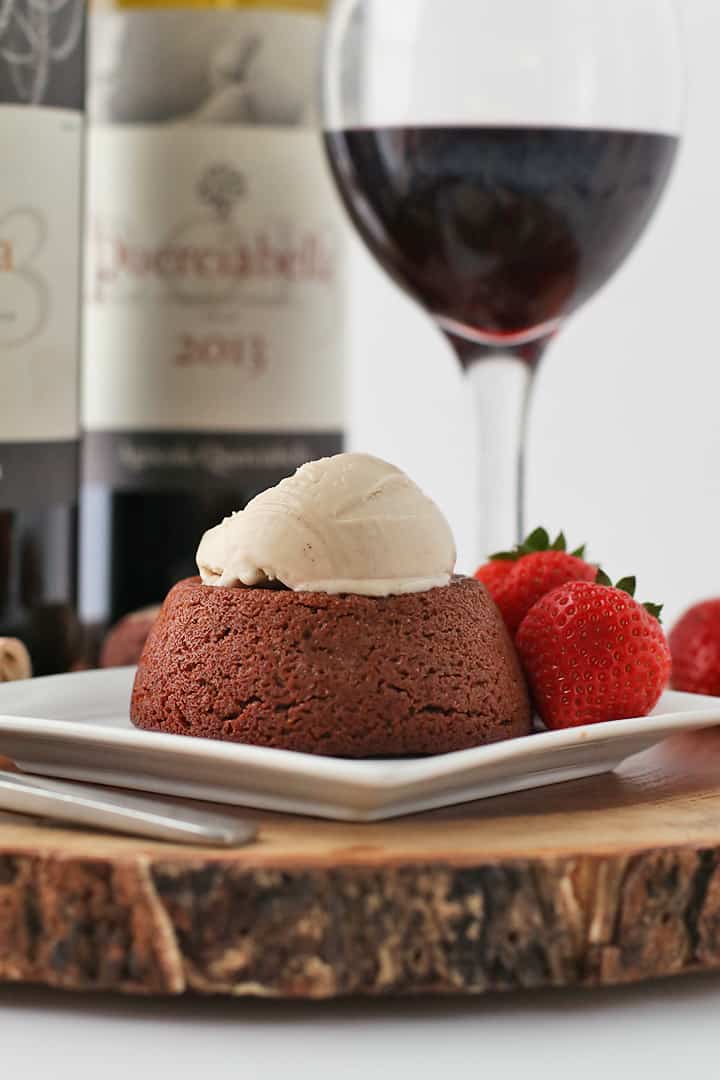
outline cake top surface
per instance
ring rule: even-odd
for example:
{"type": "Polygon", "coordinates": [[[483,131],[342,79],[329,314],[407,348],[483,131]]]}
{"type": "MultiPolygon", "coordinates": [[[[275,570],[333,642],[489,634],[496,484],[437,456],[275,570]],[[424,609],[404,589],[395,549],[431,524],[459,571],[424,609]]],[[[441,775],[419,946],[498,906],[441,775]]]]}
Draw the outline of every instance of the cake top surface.
{"type": "Polygon", "coordinates": [[[197,563],[203,583],[209,586],[256,586],[278,582],[295,591],[376,596],[402,595],[448,585],[455,567],[456,551],[452,532],[440,509],[401,469],[367,454],[347,453],[305,464],[293,475],[258,496],[243,509],[204,534],[197,553],[197,563]]]}

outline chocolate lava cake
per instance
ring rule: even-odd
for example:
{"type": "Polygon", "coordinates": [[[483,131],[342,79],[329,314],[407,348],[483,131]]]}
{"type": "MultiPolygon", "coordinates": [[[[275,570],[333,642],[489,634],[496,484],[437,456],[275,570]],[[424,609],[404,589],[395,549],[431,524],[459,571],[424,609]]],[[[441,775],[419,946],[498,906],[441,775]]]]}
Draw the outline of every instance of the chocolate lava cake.
{"type": "Polygon", "coordinates": [[[484,586],[474,579],[454,577],[449,585],[424,592],[378,598],[350,594],[340,595],[264,587],[206,587],[199,578],[185,580],[172,589],[145,643],[132,694],[131,719],[136,726],[151,731],[202,737],[288,750],[353,758],[444,753],[525,735],[532,729],[527,691],[515,652],[500,616],[484,586]]]}

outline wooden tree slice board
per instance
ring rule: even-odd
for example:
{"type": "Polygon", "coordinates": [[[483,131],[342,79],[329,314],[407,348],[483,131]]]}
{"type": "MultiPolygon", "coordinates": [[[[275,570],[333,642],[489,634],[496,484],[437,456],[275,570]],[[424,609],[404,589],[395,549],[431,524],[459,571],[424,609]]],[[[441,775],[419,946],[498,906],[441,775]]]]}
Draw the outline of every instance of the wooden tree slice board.
{"type": "Polygon", "coordinates": [[[234,852],[190,848],[88,832],[44,827],[11,815],[0,815],[0,981],[31,981],[69,989],[107,989],[150,994],[223,993],[319,998],[355,994],[414,993],[473,993],[535,987],[606,984],[720,968],[720,729],[673,740],[625,765],[622,772],[379,824],[351,825],[266,813],[238,811],[259,823],[259,842],[234,852]]]}

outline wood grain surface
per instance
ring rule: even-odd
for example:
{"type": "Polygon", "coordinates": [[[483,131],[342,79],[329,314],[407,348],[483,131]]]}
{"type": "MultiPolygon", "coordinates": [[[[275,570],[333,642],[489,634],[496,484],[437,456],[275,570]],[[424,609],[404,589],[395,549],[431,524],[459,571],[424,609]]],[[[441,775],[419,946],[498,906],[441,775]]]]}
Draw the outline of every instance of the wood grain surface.
{"type": "Polygon", "coordinates": [[[232,853],[42,826],[11,815],[0,815],[0,980],[38,982],[70,989],[108,989],[145,994],[222,993],[321,998],[350,994],[473,993],[535,987],[608,984],[720,967],[720,729],[675,739],[625,765],[618,773],[378,824],[350,825],[261,812],[237,811],[259,823],[259,841],[232,853]]]}

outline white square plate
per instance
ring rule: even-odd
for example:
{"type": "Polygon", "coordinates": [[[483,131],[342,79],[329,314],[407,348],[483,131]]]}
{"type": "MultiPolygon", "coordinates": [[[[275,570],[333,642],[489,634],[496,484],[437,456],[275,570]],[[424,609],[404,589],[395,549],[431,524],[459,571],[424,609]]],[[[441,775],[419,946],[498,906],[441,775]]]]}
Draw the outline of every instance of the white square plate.
{"type": "Polygon", "coordinates": [[[422,759],[356,761],[141,731],[132,726],[127,715],[134,668],[47,677],[0,686],[0,753],[15,760],[19,767],[31,773],[89,781],[222,803],[352,821],[375,821],[515,791],[549,785],[613,770],[624,760],[679,732],[720,725],[720,699],[666,692],[653,716],[535,735],[483,747],[422,759]]]}

